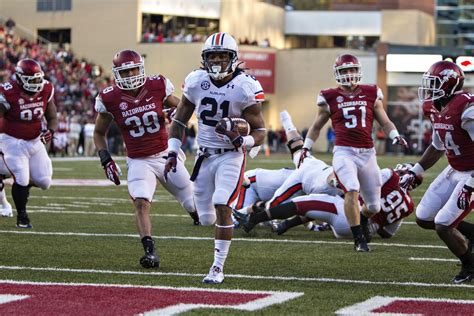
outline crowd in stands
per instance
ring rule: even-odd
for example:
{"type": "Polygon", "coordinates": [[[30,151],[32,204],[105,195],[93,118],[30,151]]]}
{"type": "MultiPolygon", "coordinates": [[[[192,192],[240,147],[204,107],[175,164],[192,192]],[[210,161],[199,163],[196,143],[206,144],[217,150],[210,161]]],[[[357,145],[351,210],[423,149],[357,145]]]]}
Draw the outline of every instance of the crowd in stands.
{"type": "MultiPolygon", "coordinates": [[[[101,67],[85,59],[77,57],[68,45],[60,46],[54,49],[52,45],[39,44],[33,41],[16,36],[13,30],[15,25],[12,19],[7,28],[6,24],[0,24],[0,82],[8,81],[14,75],[16,62],[24,58],[32,58],[40,63],[45,74],[45,78],[53,84],[55,89],[55,103],[59,113],[63,114],[69,125],[67,133],[71,133],[68,138],[77,140],[77,144],[73,142],[73,148],[66,148],[69,155],[85,154],[94,155],[94,149],[86,148],[88,137],[85,132],[86,128],[93,124],[95,115],[93,107],[95,97],[100,90],[111,84],[111,79],[105,75],[101,67]],[[79,124],[79,130],[76,124],[72,129],[72,123],[79,124]]],[[[50,149],[54,153],[57,146],[50,149]]]]}
{"type": "Polygon", "coordinates": [[[186,28],[181,28],[180,32],[176,34],[173,30],[169,29],[170,30],[165,31],[162,23],[151,23],[149,27],[144,28],[142,35],[142,42],[149,43],[165,43],[180,42],[186,43],[197,42],[204,42],[208,35],[202,35],[197,33],[191,34],[193,33],[186,32],[186,28]]]}

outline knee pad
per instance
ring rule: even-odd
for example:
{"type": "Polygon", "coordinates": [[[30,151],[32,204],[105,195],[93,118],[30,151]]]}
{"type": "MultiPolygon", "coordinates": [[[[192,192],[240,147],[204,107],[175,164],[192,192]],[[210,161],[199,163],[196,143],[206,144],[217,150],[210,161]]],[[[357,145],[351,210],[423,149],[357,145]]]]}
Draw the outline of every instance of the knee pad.
{"type": "Polygon", "coordinates": [[[188,197],[190,198],[187,198],[181,202],[182,207],[189,213],[196,211],[195,205],[194,203],[194,199],[192,197],[188,197]]]}
{"type": "Polygon", "coordinates": [[[204,215],[199,215],[199,220],[201,224],[201,226],[207,226],[214,225],[216,221],[216,215],[214,214],[202,214],[204,215]]]}
{"type": "Polygon", "coordinates": [[[50,186],[52,181],[50,177],[44,177],[35,181],[34,180],[35,185],[44,190],[49,189],[50,186]]]}
{"type": "Polygon", "coordinates": [[[375,214],[379,212],[380,210],[380,206],[381,208],[380,204],[368,204],[370,205],[366,205],[367,209],[370,214],[375,214]]]}

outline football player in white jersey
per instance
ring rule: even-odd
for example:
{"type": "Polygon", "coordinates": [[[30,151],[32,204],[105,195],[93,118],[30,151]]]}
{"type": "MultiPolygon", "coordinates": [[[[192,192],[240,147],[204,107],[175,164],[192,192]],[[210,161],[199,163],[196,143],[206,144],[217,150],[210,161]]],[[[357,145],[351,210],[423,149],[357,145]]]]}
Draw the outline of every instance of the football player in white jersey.
{"type": "Polygon", "coordinates": [[[206,40],[202,50],[202,62],[203,68],[192,72],[186,77],[183,88],[183,96],[171,124],[168,144],[169,152],[164,174],[171,178],[176,170],[177,157],[185,127],[194,111],[197,117],[199,130],[197,137],[199,148],[191,180],[195,181],[194,190],[194,197],[201,225],[215,225],[214,261],[208,275],[203,279],[204,283],[218,284],[224,281],[223,267],[230,247],[234,227],[231,216],[231,205],[238,195],[241,185],[245,168],[246,150],[263,143],[265,136],[265,129],[261,106],[264,96],[262,88],[258,81],[238,67],[238,48],[235,39],[227,33],[215,33],[206,40]],[[228,130],[219,128],[223,119],[228,117],[241,117],[249,123],[251,130],[250,135],[242,136],[236,129],[228,130]],[[227,136],[221,138],[216,132],[227,136]]]}

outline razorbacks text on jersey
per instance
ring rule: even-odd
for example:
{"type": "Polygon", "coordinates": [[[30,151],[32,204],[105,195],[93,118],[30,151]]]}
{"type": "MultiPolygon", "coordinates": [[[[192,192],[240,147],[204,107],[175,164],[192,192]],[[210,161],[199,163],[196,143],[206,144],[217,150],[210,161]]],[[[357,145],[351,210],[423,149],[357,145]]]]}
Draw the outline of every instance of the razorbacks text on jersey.
{"type": "Polygon", "coordinates": [[[3,132],[13,137],[26,140],[34,139],[40,135],[42,128],[42,120],[48,104],[54,97],[54,88],[52,84],[46,80],[43,89],[39,92],[32,95],[26,94],[18,84],[16,80],[11,80],[0,85],[0,103],[4,105],[7,111],[5,115],[3,132]]]}
{"type": "Polygon", "coordinates": [[[391,169],[386,168],[381,171],[383,185],[381,189],[381,211],[374,215],[371,220],[379,225],[379,227],[384,227],[408,216],[414,212],[414,203],[409,193],[401,188],[399,184],[400,176],[391,169]]]}
{"type": "Polygon", "coordinates": [[[165,127],[165,115],[163,112],[163,103],[169,95],[173,94],[174,88],[171,82],[160,74],[159,76],[149,76],[144,84],[140,89],[139,94],[135,97],[120,89],[115,85],[107,87],[97,96],[95,106],[96,111],[100,113],[107,113],[111,114],[119,127],[125,143],[128,157],[133,158],[137,158],[149,156],[159,153],[167,149],[167,144],[168,134],[165,127]]]}
{"type": "Polygon", "coordinates": [[[373,148],[373,142],[371,134],[372,130],[374,110],[374,105],[377,100],[383,100],[383,95],[380,89],[375,85],[359,85],[356,90],[350,93],[345,91],[341,87],[322,90],[318,97],[317,102],[318,105],[330,112],[333,127],[335,134],[335,145],[362,148],[373,148]]]}
{"type": "Polygon", "coordinates": [[[453,169],[460,171],[467,171],[474,170],[474,143],[466,130],[462,129],[462,115],[465,109],[466,104],[470,103],[474,103],[474,95],[471,94],[467,93],[460,93],[455,95],[441,111],[436,111],[432,107],[432,112],[429,116],[434,132],[433,136],[439,139],[433,141],[433,145],[439,150],[445,149],[448,162],[453,169]],[[443,146],[438,146],[439,142],[443,146]]]}
{"type": "Polygon", "coordinates": [[[221,86],[216,86],[210,79],[209,74],[205,71],[200,69],[192,72],[186,77],[183,87],[184,96],[192,103],[196,106],[195,113],[198,119],[198,125],[199,131],[197,141],[200,147],[213,148],[233,148],[233,145],[225,142],[216,136],[215,131],[216,124],[224,117],[241,117],[244,110],[248,107],[260,102],[264,102],[264,93],[259,81],[252,76],[242,72],[236,72],[232,80],[221,86]]]}

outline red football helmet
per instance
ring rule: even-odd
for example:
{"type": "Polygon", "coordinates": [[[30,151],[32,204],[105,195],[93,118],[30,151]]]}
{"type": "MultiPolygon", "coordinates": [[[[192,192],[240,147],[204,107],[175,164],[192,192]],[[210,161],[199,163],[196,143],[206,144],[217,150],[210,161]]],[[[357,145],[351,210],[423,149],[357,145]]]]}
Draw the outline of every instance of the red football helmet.
{"type": "Polygon", "coordinates": [[[39,63],[32,59],[21,59],[17,64],[15,70],[15,74],[17,81],[24,90],[30,92],[38,92],[42,91],[45,83],[44,74],[39,63]]]}
{"type": "Polygon", "coordinates": [[[461,89],[462,89],[464,81],[464,74],[461,68],[453,62],[445,61],[440,61],[433,64],[428,71],[423,74],[421,87],[418,89],[418,93],[420,101],[425,101],[429,100],[433,101],[445,97],[449,97],[461,89]]]}
{"type": "MultiPolygon", "coordinates": [[[[397,164],[394,170],[400,177],[400,178],[408,172],[414,165],[413,163],[405,163],[401,164],[397,164]]],[[[423,180],[423,176],[420,174],[421,175],[416,175],[415,179],[412,185],[407,188],[410,191],[422,184],[423,180]]]]}
{"type": "Polygon", "coordinates": [[[335,78],[338,84],[345,86],[349,86],[358,84],[362,78],[362,73],[361,66],[359,62],[357,57],[349,54],[344,54],[338,56],[333,66],[335,78]],[[355,72],[346,72],[347,69],[355,69],[355,72]]]}
{"type": "Polygon", "coordinates": [[[135,51],[131,50],[124,50],[117,53],[113,59],[113,63],[112,70],[114,75],[115,83],[120,89],[127,90],[133,90],[143,86],[146,80],[143,57],[135,51]],[[139,72],[138,75],[130,76],[122,76],[120,72],[126,70],[133,68],[138,68],[139,72]]]}

